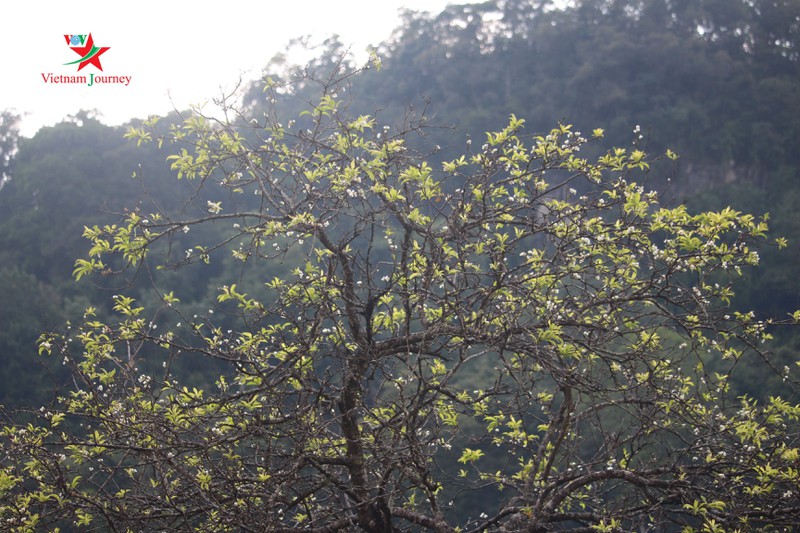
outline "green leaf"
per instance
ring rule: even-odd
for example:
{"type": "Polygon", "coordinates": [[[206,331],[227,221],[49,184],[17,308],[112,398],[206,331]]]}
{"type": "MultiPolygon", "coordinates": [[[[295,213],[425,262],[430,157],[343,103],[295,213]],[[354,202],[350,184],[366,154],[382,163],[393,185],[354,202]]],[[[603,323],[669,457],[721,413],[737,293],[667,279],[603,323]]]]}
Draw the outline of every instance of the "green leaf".
{"type": "Polygon", "coordinates": [[[469,463],[473,463],[479,459],[484,456],[484,452],[479,449],[475,449],[465,448],[461,456],[457,461],[464,464],[469,463]]]}

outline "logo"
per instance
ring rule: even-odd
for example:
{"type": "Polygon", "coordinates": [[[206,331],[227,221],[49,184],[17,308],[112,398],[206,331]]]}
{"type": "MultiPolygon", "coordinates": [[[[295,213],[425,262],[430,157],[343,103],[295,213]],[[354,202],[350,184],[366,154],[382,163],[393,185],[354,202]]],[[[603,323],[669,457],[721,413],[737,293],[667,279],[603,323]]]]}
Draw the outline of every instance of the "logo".
{"type": "Polygon", "coordinates": [[[90,33],[87,38],[87,35],[64,35],[67,45],[76,53],[80,56],[80,59],[70,62],[64,64],[67,65],[79,64],[78,72],[88,65],[92,65],[101,71],[103,70],[100,60],[100,56],[110,49],[110,47],[99,47],[94,45],[92,34],[90,33]]]}
{"type": "MultiPolygon", "coordinates": [[[[76,60],[63,63],[64,66],[77,65],[78,73],[88,66],[93,66],[102,73],[104,69],[100,58],[112,47],[95,45],[93,37],[91,33],[88,34],[63,34],[64,38],[68,47],[80,57],[76,60]]],[[[131,75],[109,75],[92,72],[75,74],[73,70],[73,74],[40,73],[45,84],[60,84],[85,85],[91,87],[98,85],[121,85],[128,86],[132,79],[131,75]]]]}

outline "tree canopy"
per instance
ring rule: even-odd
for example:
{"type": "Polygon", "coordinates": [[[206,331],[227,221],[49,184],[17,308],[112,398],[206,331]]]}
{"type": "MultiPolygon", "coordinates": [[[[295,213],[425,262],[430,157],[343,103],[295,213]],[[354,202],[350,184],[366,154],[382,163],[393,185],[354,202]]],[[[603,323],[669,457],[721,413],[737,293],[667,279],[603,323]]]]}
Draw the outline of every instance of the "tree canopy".
{"type": "MultiPolygon", "coordinates": [[[[154,119],[128,130],[129,139],[171,147],[168,163],[189,192],[178,210],[137,207],[121,210],[117,222],[85,228],[90,252],[75,263],[74,277],[101,280],[133,272],[153,280],[157,298],[144,305],[121,289],[112,297],[113,317],[99,317],[93,307],[63,332],[42,335],[38,350],[68,366],[73,379],[53,404],[6,421],[0,442],[0,518],[6,530],[217,531],[610,531],[683,528],[686,532],[791,527],[800,519],[798,405],[776,395],[760,402],[731,390],[729,382],[743,364],[775,365],[768,349],[775,328],[800,322],[800,314],[769,319],[730,307],[736,281],[759,265],[759,249],[786,244],[767,237],[767,220],[729,208],[693,213],[683,205],[669,207],[647,186],[655,174],[671,174],[675,153],[647,154],[637,136],[628,148],[603,147],[603,129],[583,133],[564,123],[544,132],[528,131],[522,118],[507,115],[505,126],[477,140],[424,148],[425,115],[398,127],[347,109],[353,74],[339,66],[326,78],[267,83],[266,96],[303,95],[309,105],[292,120],[283,120],[278,109],[222,123],[196,113],[165,129],[154,119]],[[214,299],[203,311],[189,310],[162,271],[210,268],[233,259],[241,266],[224,270],[214,299]],[[186,362],[212,360],[218,371],[213,386],[191,385],[186,362]]],[[[776,368],[787,388],[795,385],[797,368],[776,368]]]]}
{"type": "Polygon", "coordinates": [[[793,530],[799,521],[797,370],[797,244],[779,237],[797,235],[800,99],[797,45],[800,7],[794,0],[575,0],[565,5],[546,0],[505,0],[449,7],[436,14],[408,13],[392,38],[378,46],[369,69],[360,70],[340,40],[329,38],[304,68],[278,59],[223,120],[189,112],[131,122],[130,129],[106,127],[87,112],[20,140],[13,112],[0,116],[0,400],[0,417],[0,529],[15,531],[706,531],[793,530]]]}

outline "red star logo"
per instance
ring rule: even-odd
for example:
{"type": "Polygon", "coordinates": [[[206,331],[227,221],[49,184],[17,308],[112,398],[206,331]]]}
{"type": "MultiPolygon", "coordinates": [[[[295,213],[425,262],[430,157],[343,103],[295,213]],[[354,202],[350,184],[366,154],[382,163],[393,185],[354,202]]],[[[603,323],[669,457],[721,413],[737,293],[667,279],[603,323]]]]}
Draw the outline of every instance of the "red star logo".
{"type": "Polygon", "coordinates": [[[81,56],[80,59],[66,64],[72,64],[79,63],[78,71],[90,64],[102,71],[103,69],[100,60],[100,56],[107,51],[111,47],[98,47],[94,45],[92,35],[89,34],[85,45],[81,46],[70,46],[71,49],[81,56]]]}

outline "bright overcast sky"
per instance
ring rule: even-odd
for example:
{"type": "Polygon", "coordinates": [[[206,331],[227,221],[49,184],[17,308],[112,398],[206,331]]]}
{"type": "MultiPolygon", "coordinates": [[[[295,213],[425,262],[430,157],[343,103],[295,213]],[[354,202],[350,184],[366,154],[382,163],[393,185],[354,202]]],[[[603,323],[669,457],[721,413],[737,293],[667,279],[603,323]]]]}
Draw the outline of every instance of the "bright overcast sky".
{"type": "Polygon", "coordinates": [[[13,43],[5,55],[0,93],[0,109],[12,109],[23,115],[22,133],[31,136],[41,125],[51,125],[82,109],[97,109],[106,124],[119,124],[130,118],[165,113],[176,107],[180,109],[206,101],[218,95],[221,87],[229,87],[241,77],[255,79],[272,56],[281,50],[290,39],[301,36],[338,34],[358,52],[387,38],[399,22],[398,14],[402,6],[417,10],[438,11],[453,0],[269,0],[255,1],[233,0],[209,2],[178,0],[140,0],[133,2],[86,0],[79,2],[20,0],[4,3],[2,10],[5,43],[13,43]],[[96,47],[110,47],[101,57],[102,73],[90,64],[77,72],[77,65],[63,65],[78,58],[65,42],[64,34],[92,34],[96,47]],[[45,83],[42,75],[51,73],[57,75],[102,75],[131,76],[130,86],[45,83]]]}

